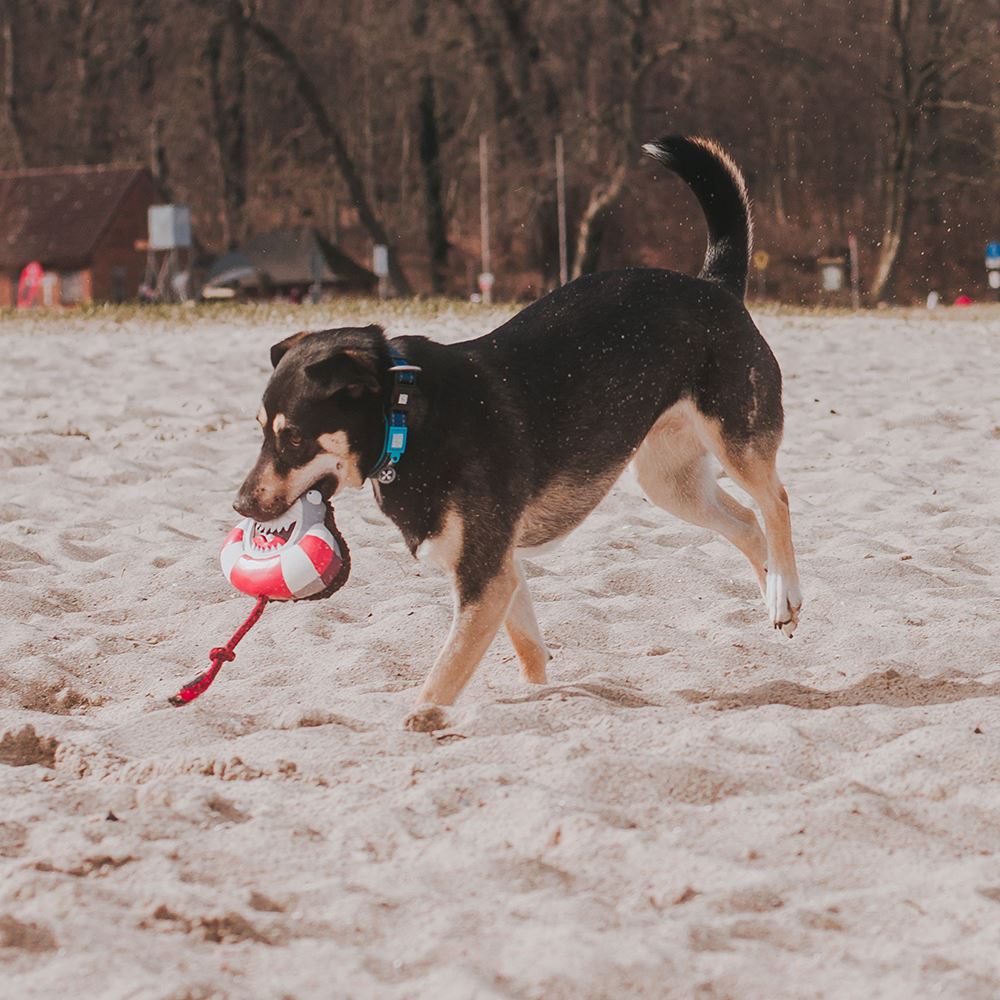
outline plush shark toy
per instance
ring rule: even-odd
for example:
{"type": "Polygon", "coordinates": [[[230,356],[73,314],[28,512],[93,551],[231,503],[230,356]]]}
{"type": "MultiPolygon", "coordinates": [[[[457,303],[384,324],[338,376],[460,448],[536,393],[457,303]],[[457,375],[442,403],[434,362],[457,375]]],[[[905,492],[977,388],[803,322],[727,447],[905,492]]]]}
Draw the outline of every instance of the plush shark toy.
{"type": "Polygon", "coordinates": [[[329,596],[346,582],[350,565],[348,548],[335,523],[332,508],[328,507],[319,491],[312,489],[297,500],[281,518],[263,523],[246,518],[230,532],[219,555],[223,572],[235,588],[251,596],[279,600],[319,599],[329,596]]]}
{"type": "Polygon", "coordinates": [[[213,649],[210,654],[212,666],[169,699],[176,708],[190,703],[208,688],[224,663],[235,659],[235,648],[260,616],[268,602],[325,598],[342,588],[351,571],[349,549],[335,522],[333,510],[324,501],[320,491],[311,490],[298,499],[282,518],[263,523],[246,518],[232,530],[225,540],[220,555],[223,572],[235,588],[258,599],[254,609],[226,646],[213,649]]]}

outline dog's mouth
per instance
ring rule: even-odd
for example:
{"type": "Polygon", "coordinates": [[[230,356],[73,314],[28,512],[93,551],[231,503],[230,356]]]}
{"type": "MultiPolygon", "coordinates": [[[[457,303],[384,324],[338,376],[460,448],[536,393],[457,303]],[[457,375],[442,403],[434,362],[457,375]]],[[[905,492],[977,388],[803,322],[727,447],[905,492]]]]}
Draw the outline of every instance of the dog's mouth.
{"type": "Polygon", "coordinates": [[[284,546],[291,537],[297,525],[297,521],[293,520],[286,525],[280,525],[273,521],[265,523],[255,522],[253,527],[252,538],[253,547],[261,551],[268,551],[284,546]]]}

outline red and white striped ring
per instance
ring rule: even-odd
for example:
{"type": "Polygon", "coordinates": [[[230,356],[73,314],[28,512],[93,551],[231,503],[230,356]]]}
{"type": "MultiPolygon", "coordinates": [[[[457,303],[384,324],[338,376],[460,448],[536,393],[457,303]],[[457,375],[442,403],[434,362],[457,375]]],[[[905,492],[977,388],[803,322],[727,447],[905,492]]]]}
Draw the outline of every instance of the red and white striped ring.
{"type": "Polygon", "coordinates": [[[317,492],[315,501],[311,491],[307,498],[300,498],[285,520],[294,520],[293,536],[283,542],[273,535],[267,547],[254,544],[254,533],[260,527],[250,518],[245,519],[230,532],[221,549],[220,560],[224,574],[235,588],[251,596],[268,598],[272,600],[295,600],[309,597],[319,593],[331,585],[343,568],[343,555],[336,539],[323,522],[325,507],[317,492]]]}

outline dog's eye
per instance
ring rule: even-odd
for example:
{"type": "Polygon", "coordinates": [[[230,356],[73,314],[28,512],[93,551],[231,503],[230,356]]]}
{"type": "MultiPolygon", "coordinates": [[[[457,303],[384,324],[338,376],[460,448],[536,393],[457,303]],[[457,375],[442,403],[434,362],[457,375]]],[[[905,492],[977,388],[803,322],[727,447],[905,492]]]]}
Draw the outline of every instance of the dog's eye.
{"type": "Polygon", "coordinates": [[[303,439],[300,435],[293,433],[289,433],[287,436],[287,442],[290,447],[294,449],[297,449],[301,447],[303,443],[303,439]]]}

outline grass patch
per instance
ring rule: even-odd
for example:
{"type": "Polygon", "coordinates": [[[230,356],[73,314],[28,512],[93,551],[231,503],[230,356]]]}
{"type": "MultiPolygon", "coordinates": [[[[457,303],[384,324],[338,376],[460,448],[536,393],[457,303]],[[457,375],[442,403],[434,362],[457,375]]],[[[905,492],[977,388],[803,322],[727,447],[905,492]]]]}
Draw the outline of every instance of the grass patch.
{"type": "Polygon", "coordinates": [[[0,329],[69,326],[80,322],[108,326],[169,325],[173,327],[192,326],[207,322],[237,326],[263,324],[278,324],[301,328],[321,328],[325,326],[379,323],[390,325],[409,319],[432,320],[437,317],[477,318],[493,317],[499,324],[521,308],[514,304],[483,305],[462,300],[439,297],[382,300],[352,297],[316,303],[294,304],[282,301],[169,304],[142,304],[135,302],[116,304],[93,304],[70,308],[44,308],[28,310],[0,309],[0,329]]]}
{"type": "MultiPolygon", "coordinates": [[[[310,329],[378,323],[395,329],[413,320],[432,321],[437,318],[476,320],[478,324],[499,325],[521,309],[524,303],[501,303],[485,305],[455,298],[420,297],[385,300],[353,297],[316,303],[293,304],[284,301],[165,304],[94,304],[77,307],[23,310],[0,309],[0,332],[59,331],[78,325],[85,330],[123,328],[123,332],[145,333],[149,327],[193,328],[208,323],[238,327],[268,324],[296,329],[310,329]]],[[[905,306],[856,311],[839,307],[791,305],[768,300],[748,302],[748,307],[755,316],[795,316],[855,318],[867,320],[878,317],[925,319],[937,322],[998,320],[1000,304],[983,303],[964,308],[942,307],[932,312],[921,307],[905,306]]]]}

